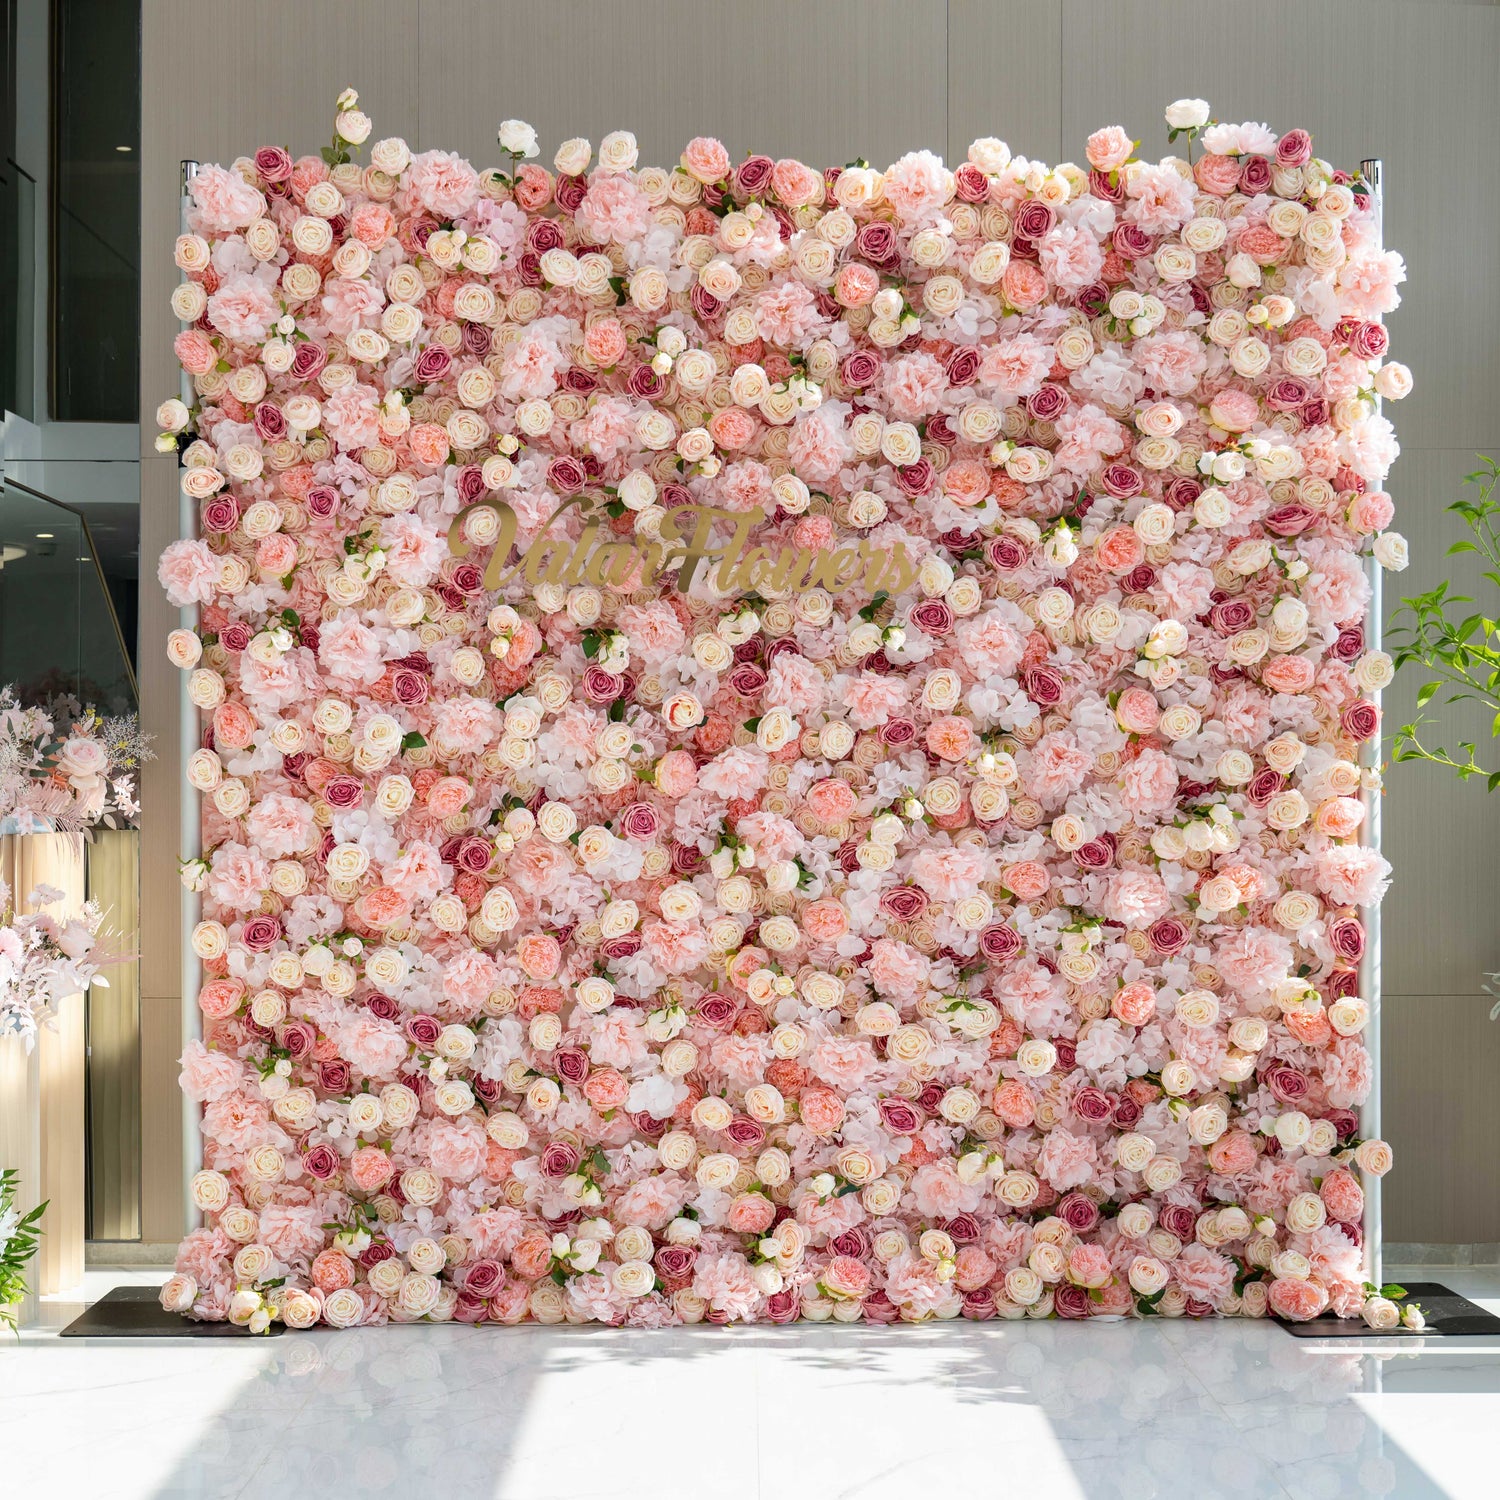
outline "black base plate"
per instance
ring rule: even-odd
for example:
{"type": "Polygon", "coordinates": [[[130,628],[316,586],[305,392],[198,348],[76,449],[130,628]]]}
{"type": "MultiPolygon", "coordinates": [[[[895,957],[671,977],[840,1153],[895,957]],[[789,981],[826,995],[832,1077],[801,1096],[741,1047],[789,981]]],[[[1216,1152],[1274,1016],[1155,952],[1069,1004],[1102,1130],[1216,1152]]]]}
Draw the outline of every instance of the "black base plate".
{"type": "MultiPolygon", "coordinates": [[[[201,1338],[254,1337],[248,1330],[225,1321],[211,1322],[194,1320],[161,1308],[158,1287],[130,1285],[113,1288],[59,1333],[61,1338],[201,1338]]],[[[268,1335],[279,1335],[285,1331],[282,1323],[272,1322],[268,1335]]]]}
{"type": "Polygon", "coordinates": [[[1370,1329],[1360,1318],[1346,1319],[1326,1313],[1315,1319],[1298,1322],[1275,1319],[1286,1332],[1297,1338],[1395,1338],[1485,1336],[1500,1336],[1500,1318],[1439,1283],[1406,1282],[1407,1301],[1419,1305],[1426,1320],[1426,1327],[1419,1332],[1403,1329],[1381,1332],[1370,1329]]]}

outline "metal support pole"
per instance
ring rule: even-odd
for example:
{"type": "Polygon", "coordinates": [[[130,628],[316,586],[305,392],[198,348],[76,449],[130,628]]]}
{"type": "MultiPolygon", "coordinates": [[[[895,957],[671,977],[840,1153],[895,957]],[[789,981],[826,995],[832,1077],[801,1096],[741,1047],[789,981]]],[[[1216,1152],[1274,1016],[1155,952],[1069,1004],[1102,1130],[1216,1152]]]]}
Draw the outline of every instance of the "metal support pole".
{"type": "MultiPolygon", "coordinates": [[[[1382,1023],[1381,918],[1379,906],[1370,908],[1366,920],[1366,944],[1359,971],[1359,994],[1367,1001],[1370,1014],[1365,1036],[1371,1064],[1372,1088],[1361,1112],[1360,1135],[1367,1140],[1381,1136],[1381,1035],[1382,1023]]],[[[1372,1176],[1364,1184],[1365,1197],[1362,1227],[1364,1261],[1369,1280],[1378,1286],[1383,1283],[1382,1227],[1382,1191],[1380,1179],[1372,1176]]],[[[1370,588],[1370,599],[1365,626],[1365,650],[1378,651],[1382,646],[1382,569],[1371,555],[1363,561],[1370,588]]],[[[1383,165],[1381,159],[1365,159],[1359,169],[1368,191],[1378,239],[1383,247],[1383,165]]],[[[1363,829],[1363,841],[1379,853],[1382,840],[1380,791],[1366,788],[1361,795],[1366,811],[1363,829]]],[[[1383,733],[1380,729],[1362,748],[1361,768],[1379,772],[1383,759],[1383,733]]],[[[1380,693],[1371,694],[1378,705],[1380,693]]]]}
{"type": "MultiPolygon", "coordinates": [[[[180,673],[179,728],[179,856],[185,862],[201,855],[201,822],[199,796],[186,783],[187,763],[200,744],[199,712],[189,694],[190,673],[180,673]]],[[[201,1037],[201,1015],[198,1003],[202,967],[192,945],[193,931],[201,918],[200,895],[183,886],[181,900],[181,1038],[184,1046],[201,1037]]],[[[198,1227],[199,1215],[191,1193],[191,1182],[202,1163],[202,1137],[198,1104],[184,1094],[181,1101],[182,1139],[182,1187],[185,1232],[198,1227]]],[[[192,538],[197,535],[197,504],[179,488],[179,537],[192,538]]],[[[189,185],[200,167],[197,161],[181,161],[181,230],[188,233],[189,185]]],[[[191,376],[184,370],[181,377],[181,399],[191,408],[198,400],[191,376]]],[[[180,628],[196,630],[199,623],[199,607],[191,605],[180,610],[180,628]]]]}

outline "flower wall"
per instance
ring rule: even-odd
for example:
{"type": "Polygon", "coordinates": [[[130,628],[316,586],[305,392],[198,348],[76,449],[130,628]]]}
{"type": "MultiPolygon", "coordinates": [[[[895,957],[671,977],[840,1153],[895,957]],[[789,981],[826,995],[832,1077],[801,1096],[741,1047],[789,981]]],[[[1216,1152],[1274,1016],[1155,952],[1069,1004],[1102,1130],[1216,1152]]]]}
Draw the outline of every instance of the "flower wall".
{"type": "Polygon", "coordinates": [[[1316,158],[1306,132],[1214,123],[1196,100],[1167,112],[1180,155],[1151,163],[1117,127],[1088,138],[1085,164],[1048,168],[983,139],[951,170],[930,153],[828,171],[691,141],[673,170],[641,167],[631,135],[564,143],[547,171],[524,123],[502,125],[499,170],[381,139],[348,95],[322,159],[272,148],[196,175],[173,304],[194,396],[159,413],[202,529],[166,550],[160,580],[200,624],[171,638],[204,728],[187,773],[203,797],[203,855],[183,876],[202,891],[203,1037],[184,1052],[183,1086],[203,1107],[202,1225],[184,1241],[165,1304],[200,1318],[345,1326],[411,1319],[629,1323],[1152,1315],[1369,1313],[1361,1270],[1362,1181],[1390,1160],[1356,1125],[1371,1078],[1357,968],[1389,867],[1360,841],[1388,658],[1365,648],[1366,555],[1404,562],[1383,482],[1398,448],[1376,398],[1406,392],[1382,325],[1403,275],[1360,181],[1316,158]]]}

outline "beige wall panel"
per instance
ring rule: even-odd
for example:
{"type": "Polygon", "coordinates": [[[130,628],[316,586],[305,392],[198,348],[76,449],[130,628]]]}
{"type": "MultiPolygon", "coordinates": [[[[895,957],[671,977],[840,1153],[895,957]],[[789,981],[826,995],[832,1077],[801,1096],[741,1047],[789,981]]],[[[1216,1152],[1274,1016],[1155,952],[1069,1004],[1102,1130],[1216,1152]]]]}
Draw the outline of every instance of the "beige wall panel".
{"type": "Polygon", "coordinates": [[[1013,152],[1054,165],[1066,159],[1080,159],[1081,146],[1064,140],[1062,132],[1062,0],[948,0],[948,158],[950,165],[962,161],[972,140],[993,135],[1007,142],[1013,152]]]}
{"type": "Polygon", "coordinates": [[[1063,140],[1077,151],[1092,128],[1123,123],[1153,158],[1167,148],[1162,108],[1182,95],[1207,97],[1217,118],[1266,120],[1279,131],[1299,125],[1313,131],[1317,153],[1342,167],[1376,156],[1386,163],[1386,242],[1401,250],[1410,271],[1401,308],[1391,319],[1394,354],[1414,370],[1418,385],[1397,419],[1403,448],[1475,448],[1494,434],[1500,352],[1491,317],[1474,313],[1500,302],[1500,195],[1486,189],[1500,124],[1496,58],[1500,51],[1500,9],[1354,0],[1266,0],[1249,11],[1234,0],[1124,0],[1104,6],[1089,0],[1064,0],[1063,140]],[[1265,38],[1269,49],[1263,67],[1242,62],[1250,36],[1265,38]]]}
{"type": "Polygon", "coordinates": [[[1384,1055],[1383,1132],[1396,1149],[1396,1167],[1384,1181],[1384,1230],[1389,1241],[1432,1243],[1492,1243],[1500,1240],[1500,1172],[1492,1145],[1500,1135],[1500,1093],[1494,1086],[1500,1060],[1500,1022],[1489,1022],[1490,997],[1427,995],[1388,997],[1384,1007],[1384,1055]]]}
{"type": "Polygon", "coordinates": [[[537,5],[524,0],[425,0],[421,7],[421,145],[459,151],[481,166],[499,163],[495,131],[502,117],[526,118],[541,134],[543,161],[568,137],[585,136],[596,144],[609,130],[629,129],[638,137],[642,163],[674,167],[684,144],[698,133],[719,136],[736,160],[751,150],[796,158],[815,166],[842,165],[860,154],[879,166],[922,146],[942,153],[946,139],[946,6],[941,0],[758,0],[730,5],[692,0],[631,0],[631,4],[573,0],[537,5]]]}
{"type": "MultiPolygon", "coordinates": [[[[1488,796],[1479,782],[1461,783],[1438,767],[1420,762],[1389,766],[1383,828],[1385,855],[1394,865],[1394,881],[1383,911],[1385,988],[1392,993],[1477,994],[1483,971],[1500,969],[1500,931],[1496,927],[1497,894],[1500,890],[1500,849],[1494,836],[1500,801],[1488,796]]],[[[1411,539],[1413,560],[1408,570],[1383,577],[1387,621],[1399,610],[1401,597],[1425,592],[1447,577],[1456,591],[1494,605],[1494,587],[1484,581],[1473,556],[1446,557],[1447,545],[1469,533],[1444,507],[1471,489],[1462,479],[1477,466],[1472,449],[1408,452],[1397,462],[1390,483],[1398,505],[1397,527],[1411,539]]],[[[1490,744],[1490,716],[1474,703],[1442,710],[1442,723],[1425,742],[1454,750],[1462,739],[1478,743],[1481,764],[1500,768],[1500,746],[1490,744]]],[[[1428,677],[1418,665],[1405,669],[1385,698],[1387,753],[1394,728],[1415,718],[1415,694],[1428,677]]],[[[1500,1033],[1491,1039],[1491,1060],[1500,1065],[1500,1033]]],[[[1483,446],[1500,455],[1500,441],[1483,446]]]]}

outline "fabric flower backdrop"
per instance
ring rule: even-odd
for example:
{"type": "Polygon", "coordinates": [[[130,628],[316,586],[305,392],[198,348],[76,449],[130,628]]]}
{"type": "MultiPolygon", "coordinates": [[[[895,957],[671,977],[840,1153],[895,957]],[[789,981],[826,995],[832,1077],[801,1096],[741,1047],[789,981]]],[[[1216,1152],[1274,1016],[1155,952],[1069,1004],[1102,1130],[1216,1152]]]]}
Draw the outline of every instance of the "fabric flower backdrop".
{"type": "Polygon", "coordinates": [[[1119,128],[1089,138],[1086,166],[1044,167],[981,139],[954,170],[930,153],[824,171],[692,140],[674,170],[640,167],[631,135],[565,143],[545,171],[528,126],[502,126],[502,171],[387,138],[353,161],[371,126],[348,94],[322,160],[272,148],[196,175],[173,303],[195,399],[160,411],[202,531],[167,548],[160,581],[201,623],[171,639],[205,730],[187,773],[203,799],[203,856],[184,875],[202,889],[203,1039],[186,1047],[182,1085],[203,1107],[202,1226],[185,1239],[165,1303],[197,1317],[345,1326],[389,1320],[695,1322],[1360,1311],[1362,1178],[1389,1166],[1385,1143],[1358,1140],[1357,1111],[1371,1083],[1356,969],[1388,866],[1360,840],[1386,658],[1364,647],[1365,554],[1403,561],[1383,481],[1398,448],[1375,399],[1409,387],[1381,327],[1405,272],[1381,245],[1365,186],[1315,157],[1307,133],[1172,114],[1191,157],[1145,162],[1119,128]]]}

